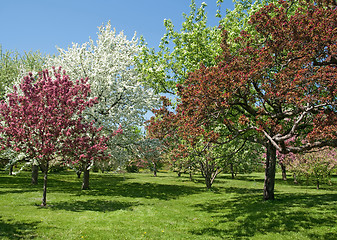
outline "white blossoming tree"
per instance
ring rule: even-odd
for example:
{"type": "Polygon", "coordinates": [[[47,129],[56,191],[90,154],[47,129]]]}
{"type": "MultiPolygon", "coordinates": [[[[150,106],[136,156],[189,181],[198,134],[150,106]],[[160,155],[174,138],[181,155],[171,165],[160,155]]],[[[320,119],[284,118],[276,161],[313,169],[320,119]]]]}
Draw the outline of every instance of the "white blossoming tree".
{"type": "Polygon", "coordinates": [[[57,67],[61,66],[72,79],[88,78],[91,86],[91,97],[98,97],[99,103],[92,108],[86,111],[85,115],[88,121],[94,120],[97,125],[102,126],[107,135],[112,134],[117,128],[123,128],[123,134],[112,139],[109,143],[111,154],[116,160],[121,161],[127,157],[128,149],[137,139],[138,129],[143,126],[145,119],[144,117],[147,112],[156,106],[159,98],[151,89],[143,85],[140,80],[141,78],[140,73],[135,70],[134,65],[134,58],[140,52],[142,48],[135,36],[129,41],[123,33],[116,34],[115,28],[112,30],[110,22],[105,26],[99,27],[97,42],[91,39],[82,45],[74,43],[67,50],[58,48],[59,55],[48,60],[48,67],[54,66],[57,67]]]}

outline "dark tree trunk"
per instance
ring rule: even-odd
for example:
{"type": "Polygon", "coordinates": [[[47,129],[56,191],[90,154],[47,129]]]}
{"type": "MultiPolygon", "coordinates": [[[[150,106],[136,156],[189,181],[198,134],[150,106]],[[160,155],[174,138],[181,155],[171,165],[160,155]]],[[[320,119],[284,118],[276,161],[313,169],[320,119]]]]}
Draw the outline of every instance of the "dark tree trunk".
{"type": "Polygon", "coordinates": [[[298,184],[297,180],[296,173],[293,174],[294,183],[297,184],[298,184]]]}
{"type": "Polygon", "coordinates": [[[47,162],[45,168],[43,169],[44,177],[43,195],[42,204],[40,205],[44,207],[46,206],[46,202],[47,188],[47,182],[48,172],[49,166],[49,162],[47,162]]]}
{"type": "Polygon", "coordinates": [[[84,190],[88,190],[89,188],[89,172],[87,164],[84,164],[83,169],[83,177],[82,188],[80,189],[84,190]]]}
{"type": "Polygon", "coordinates": [[[320,184],[318,178],[316,184],[317,190],[319,190],[320,184]]]}
{"type": "Polygon", "coordinates": [[[282,163],[280,163],[281,168],[282,172],[282,178],[285,182],[287,180],[286,171],[286,166],[282,163]]]}
{"type": "Polygon", "coordinates": [[[181,177],[181,171],[179,169],[177,176],[178,174],[178,177],[181,177]]]}
{"type": "Polygon", "coordinates": [[[153,162],[153,176],[156,177],[157,177],[157,171],[156,164],[157,163],[153,162]]]}
{"type": "Polygon", "coordinates": [[[193,181],[193,173],[191,167],[189,167],[189,177],[190,181],[193,181]]]}
{"type": "Polygon", "coordinates": [[[234,168],[233,163],[230,163],[230,166],[231,176],[233,180],[235,177],[234,168]]]}
{"type": "Polygon", "coordinates": [[[11,165],[10,164],[9,171],[9,175],[13,175],[13,167],[15,166],[11,165]]]}
{"type": "Polygon", "coordinates": [[[33,164],[32,167],[32,173],[31,184],[33,185],[37,185],[38,183],[38,170],[39,172],[38,166],[33,164]]]}
{"type": "Polygon", "coordinates": [[[212,185],[211,177],[207,174],[205,177],[205,181],[207,189],[211,189],[212,185]]]}
{"type": "Polygon", "coordinates": [[[76,173],[78,178],[82,177],[81,176],[82,171],[81,170],[77,170],[76,173]]]}
{"type": "Polygon", "coordinates": [[[264,190],[264,200],[274,200],[274,189],[275,181],[276,161],[276,148],[271,144],[273,143],[268,142],[267,147],[266,163],[265,170],[264,190]]]}

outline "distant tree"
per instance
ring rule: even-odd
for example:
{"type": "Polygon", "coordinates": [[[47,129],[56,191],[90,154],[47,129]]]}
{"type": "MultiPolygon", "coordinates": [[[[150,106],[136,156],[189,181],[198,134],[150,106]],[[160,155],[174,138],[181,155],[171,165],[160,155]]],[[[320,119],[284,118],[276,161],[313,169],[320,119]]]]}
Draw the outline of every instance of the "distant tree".
{"type": "Polygon", "coordinates": [[[308,182],[313,181],[316,185],[317,189],[319,189],[321,183],[329,183],[332,175],[336,171],[337,165],[337,154],[336,149],[326,147],[321,149],[315,149],[311,152],[305,153],[294,154],[285,158],[284,163],[287,167],[289,171],[293,172],[296,176],[297,180],[305,179],[308,182]]]}
{"type": "Polygon", "coordinates": [[[71,158],[71,160],[84,159],[88,161],[92,161],[106,157],[105,153],[106,147],[106,137],[98,136],[101,129],[97,129],[91,124],[84,122],[82,115],[85,108],[90,107],[97,103],[97,99],[92,99],[88,100],[90,90],[90,86],[82,79],[73,83],[66,74],[61,76],[60,71],[54,73],[54,79],[50,77],[48,71],[44,71],[36,81],[31,74],[25,77],[19,87],[20,92],[15,86],[13,92],[8,95],[8,100],[1,103],[0,108],[0,113],[2,124],[0,129],[2,136],[1,140],[3,148],[11,147],[16,151],[25,153],[32,159],[36,159],[44,174],[44,188],[43,193],[42,206],[46,206],[47,179],[50,161],[63,157],[64,159],[71,158]]]}
{"type": "Polygon", "coordinates": [[[163,165],[162,158],[164,151],[165,148],[163,144],[157,139],[153,139],[145,138],[138,142],[134,149],[132,165],[134,165],[139,168],[146,168],[150,169],[155,177],[157,176],[157,173],[161,166],[163,165]]]}
{"type": "Polygon", "coordinates": [[[25,52],[22,54],[16,51],[4,51],[0,44],[0,97],[2,101],[5,98],[7,93],[12,90],[13,85],[20,84],[21,79],[25,76],[30,72],[32,72],[36,74],[43,69],[43,65],[48,57],[39,52],[25,52]]]}

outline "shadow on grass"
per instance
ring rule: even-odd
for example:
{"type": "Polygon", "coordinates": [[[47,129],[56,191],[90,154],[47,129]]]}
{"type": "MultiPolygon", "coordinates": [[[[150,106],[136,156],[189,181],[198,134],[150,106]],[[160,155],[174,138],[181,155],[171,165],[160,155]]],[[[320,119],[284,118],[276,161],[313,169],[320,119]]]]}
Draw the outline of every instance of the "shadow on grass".
{"type": "Polygon", "coordinates": [[[192,234],[219,237],[226,239],[247,239],[256,235],[266,235],[270,233],[304,232],[308,239],[337,239],[337,233],[324,231],[320,232],[315,230],[311,232],[306,229],[323,228],[332,228],[336,226],[337,222],[336,211],[337,213],[337,194],[323,194],[319,195],[307,194],[281,194],[277,195],[277,200],[271,201],[265,201],[261,200],[260,190],[254,189],[241,190],[235,188],[231,188],[227,191],[238,193],[238,197],[214,203],[207,203],[195,205],[196,208],[202,211],[206,211],[214,214],[214,219],[217,219],[217,227],[207,227],[191,231],[192,234]]]}
{"type": "Polygon", "coordinates": [[[164,184],[144,182],[133,182],[127,181],[133,178],[113,175],[92,175],[90,181],[90,189],[84,191],[80,190],[81,184],[81,179],[69,182],[69,180],[55,179],[50,180],[49,189],[50,192],[65,192],[76,195],[99,196],[117,196],[137,198],[168,200],[177,198],[183,196],[200,193],[206,189],[202,187],[170,184],[164,184]]]}
{"type": "Polygon", "coordinates": [[[50,208],[50,209],[55,210],[64,210],[77,212],[86,211],[92,211],[105,212],[121,210],[132,210],[132,206],[136,206],[140,204],[136,203],[124,202],[116,201],[94,200],[90,200],[86,201],[64,202],[54,203],[50,208]]]}
{"type": "MultiPolygon", "coordinates": [[[[110,174],[90,174],[90,190],[81,191],[82,178],[77,178],[75,173],[71,172],[66,172],[64,173],[54,173],[49,175],[48,180],[48,193],[53,193],[58,192],[76,195],[101,196],[119,196],[135,198],[157,199],[164,200],[175,199],[179,197],[199,193],[206,190],[204,187],[188,186],[181,184],[171,184],[147,182],[147,177],[145,177],[145,182],[132,182],[133,177],[129,175],[125,176],[110,174]]],[[[1,176],[1,180],[0,187],[3,187],[5,191],[1,191],[0,194],[27,192],[34,190],[41,190],[43,186],[43,181],[41,180],[38,185],[34,186],[30,185],[30,183],[26,183],[30,178],[30,173],[24,173],[20,178],[4,175],[1,176]]],[[[162,179],[164,183],[166,179],[162,179]]],[[[155,179],[160,179],[160,175],[159,177],[155,179]]]]}
{"type": "Polygon", "coordinates": [[[135,198],[140,198],[153,199],[166,200],[175,199],[181,196],[191,195],[204,191],[204,188],[190,186],[176,185],[165,184],[149,183],[125,182],[122,183],[108,186],[96,186],[92,190],[79,192],[83,194],[95,196],[119,196],[135,198]]]}
{"type": "Polygon", "coordinates": [[[35,228],[37,227],[37,223],[21,223],[13,222],[12,220],[8,220],[5,222],[0,216],[0,239],[33,239],[37,237],[35,233],[35,228]]]}

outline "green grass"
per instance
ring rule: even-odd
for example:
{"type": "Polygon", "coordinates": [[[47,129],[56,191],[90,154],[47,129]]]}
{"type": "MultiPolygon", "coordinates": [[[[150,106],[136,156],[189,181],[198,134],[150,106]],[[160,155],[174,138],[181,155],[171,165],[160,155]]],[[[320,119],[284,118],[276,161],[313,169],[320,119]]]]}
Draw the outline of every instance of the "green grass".
{"type": "Polygon", "coordinates": [[[47,208],[40,208],[42,193],[42,179],[38,186],[30,186],[29,172],[14,176],[9,176],[0,171],[0,239],[190,239],[296,239],[337,239],[337,178],[334,186],[323,186],[319,191],[313,186],[295,186],[290,179],[286,183],[278,178],[275,188],[276,200],[266,202],[262,200],[263,174],[242,175],[233,181],[228,175],[221,175],[215,182],[213,191],[207,191],[201,178],[197,178],[191,183],[186,175],[179,178],[174,173],[160,173],[157,178],[145,173],[131,174],[91,174],[91,190],[80,191],[81,182],[73,172],[50,174],[47,198],[47,208]]]}

